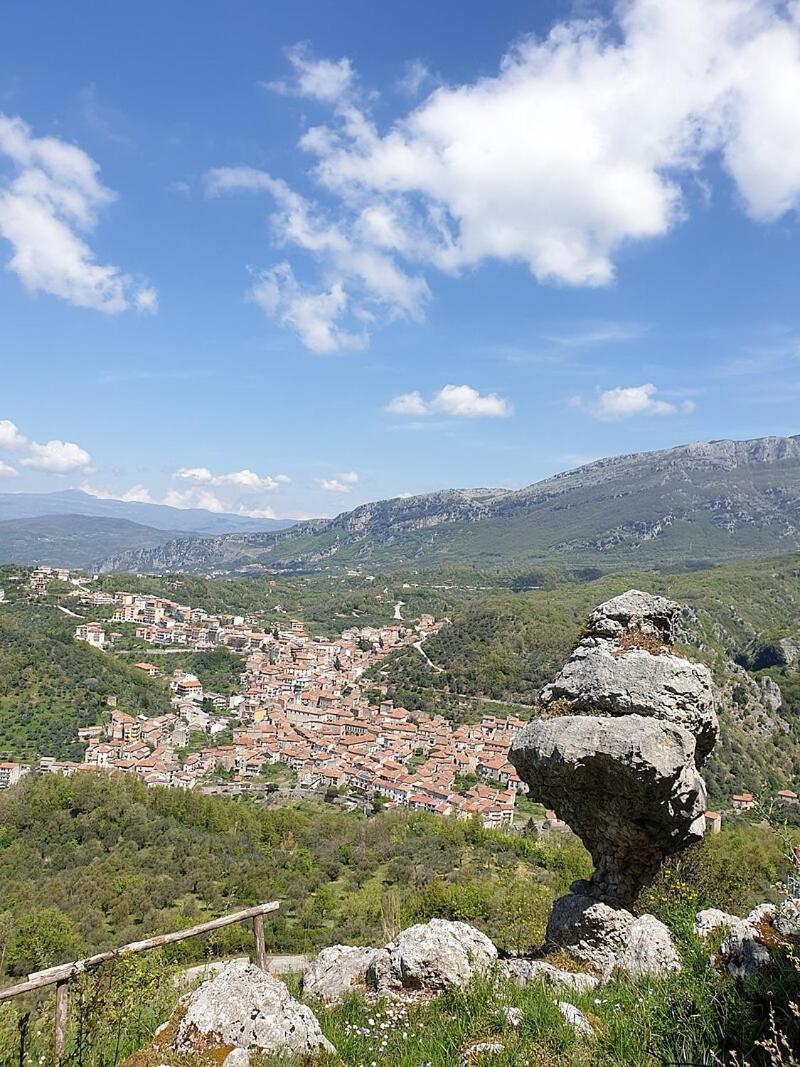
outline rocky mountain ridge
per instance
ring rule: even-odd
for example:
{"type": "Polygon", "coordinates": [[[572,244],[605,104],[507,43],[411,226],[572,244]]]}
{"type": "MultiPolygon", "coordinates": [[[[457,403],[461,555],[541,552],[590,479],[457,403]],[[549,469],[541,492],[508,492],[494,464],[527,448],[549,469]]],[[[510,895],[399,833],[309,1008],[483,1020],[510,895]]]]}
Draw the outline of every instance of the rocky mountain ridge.
{"type": "Polygon", "coordinates": [[[800,436],[689,444],[666,450],[605,458],[519,489],[455,489],[365,504],[328,520],[311,520],[282,531],[175,540],[153,549],[113,556],[103,562],[103,570],[276,572],[361,567],[371,568],[462,563],[503,566],[550,559],[601,560],[613,565],[638,562],[747,558],[800,548],[800,436]]]}

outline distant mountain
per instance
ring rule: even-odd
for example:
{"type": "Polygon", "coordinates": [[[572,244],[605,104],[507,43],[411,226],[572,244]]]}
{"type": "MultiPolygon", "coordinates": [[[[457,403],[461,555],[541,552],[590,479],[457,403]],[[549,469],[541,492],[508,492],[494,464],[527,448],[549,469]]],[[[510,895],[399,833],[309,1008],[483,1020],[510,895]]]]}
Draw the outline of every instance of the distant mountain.
{"type": "Polygon", "coordinates": [[[614,567],[641,564],[679,564],[759,557],[800,548],[800,436],[691,444],[666,450],[604,459],[515,491],[499,489],[451,490],[367,504],[329,520],[301,522],[282,532],[179,539],[151,549],[110,558],[104,565],[107,570],[178,570],[244,572],[398,568],[447,564],[470,564],[484,567],[524,565],[551,560],[581,561],[614,567]]]}
{"type": "Polygon", "coordinates": [[[89,569],[108,554],[151,549],[178,536],[178,532],[161,530],[123,519],[76,515],[54,515],[28,519],[16,519],[0,521],[0,562],[27,565],[46,564],[89,569]]]}
{"type": "Polygon", "coordinates": [[[25,493],[0,493],[0,520],[39,517],[49,515],[81,515],[124,519],[162,530],[192,533],[217,534],[239,532],[280,530],[291,526],[293,520],[258,519],[232,514],[218,513],[196,508],[182,509],[160,504],[98,498],[75,488],[61,491],[41,494],[25,493]]]}

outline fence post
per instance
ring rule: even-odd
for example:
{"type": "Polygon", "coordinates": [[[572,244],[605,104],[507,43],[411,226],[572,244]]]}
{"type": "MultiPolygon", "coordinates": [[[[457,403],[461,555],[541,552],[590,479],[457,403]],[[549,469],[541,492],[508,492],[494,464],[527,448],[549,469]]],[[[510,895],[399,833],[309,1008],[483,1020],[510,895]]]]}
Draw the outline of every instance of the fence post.
{"type": "Polygon", "coordinates": [[[256,963],[259,968],[265,971],[267,970],[267,958],[265,946],[264,932],[264,928],[263,924],[264,920],[263,914],[258,914],[253,917],[253,927],[255,939],[256,963]]]}
{"type": "Polygon", "coordinates": [[[65,1048],[69,1001],[69,979],[59,981],[56,986],[54,1041],[55,1062],[60,1064],[65,1048]]]}

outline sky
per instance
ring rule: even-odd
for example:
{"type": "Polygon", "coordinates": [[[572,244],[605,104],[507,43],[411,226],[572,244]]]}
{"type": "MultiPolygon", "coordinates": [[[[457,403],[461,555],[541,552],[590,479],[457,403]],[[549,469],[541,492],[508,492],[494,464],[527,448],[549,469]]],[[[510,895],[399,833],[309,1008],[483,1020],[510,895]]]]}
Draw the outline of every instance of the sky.
{"type": "Polygon", "coordinates": [[[765,0],[527,0],[385,1],[219,0],[122,3],[8,0],[0,48],[0,492],[39,492],[78,487],[94,494],[278,518],[331,515],[371,500],[449,487],[523,485],[602,456],[663,448],[691,441],[800,433],[800,3],[765,0]]]}

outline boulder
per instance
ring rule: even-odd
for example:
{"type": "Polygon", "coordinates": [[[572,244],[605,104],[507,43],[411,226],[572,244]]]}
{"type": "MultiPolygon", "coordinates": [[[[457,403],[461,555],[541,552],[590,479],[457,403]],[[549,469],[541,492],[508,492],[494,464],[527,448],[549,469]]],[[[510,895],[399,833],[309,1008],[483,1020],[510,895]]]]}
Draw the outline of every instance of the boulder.
{"type": "Polygon", "coordinates": [[[696,915],[694,925],[694,931],[697,936],[704,938],[719,927],[729,927],[740,921],[738,917],[724,911],[714,908],[700,910],[696,915]]]}
{"type": "Polygon", "coordinates": [[[787,898],[776,908],[773,919],[773,928],[784,937],[800,937],[800,899],[787,898]]]}
{"type": "Polygon", "coordinates": [[[681,965],[679,956],[667,927],[653,916],[646,914],[635,919],[628,929],[625,948],[617,960],[617,966],[634,978],[662,976],[670,972],[679,970],[681,965]]]}
{"type": "Polygon", "coordinates": [[[619,638],[626,633],[634,631],[657,637],[667,643],[672,643],[676,638],[681,612],[679,605],[663,597],[632,589],[599,605],[589,616],[587,628],[591,635],[613,638],[619,638]]]}
{"type": "Polygon", "coordinates": [[[379,950],[341,945],[337,945],[322,950],[309,964],[302,976],[302,991],[304,996],[331,1005],[339,1002],[350,992],[365,985],[367,970],[379,950]]]}
{"type": "Polygon", "coordinates": [[[223,1062],[222,1067],[250,1067],[251,1063],[250,1053],[245,1048],[235,1048],[228,1054],[223,1062]]]}
{"type": "Polygon", "coordinates": [[[639,715],[656,718],[687,728],[695,737],[698,762],[704,761],[717,741],[719,729],[714,704],[715,700],[712,674],[706,666],[672,654],[655,655],[643,649],[635,648],[621,652],[615,644],[606,640],[590,639],[580,644],[555,680],[542,691],[541,700],[546,705],[558,701],[567,703],[571,710],[579,713],[613,715],[639,715]]]}
{"type": "Polygon", "coordinates": [[[558,1001],[557,1006],[568,1025],[579,1035],[587,1038],[594,1036],[594,1029],[580,1010],[569,1002],[562,1001],[558,1001]]]}
{"type": "Polygon", "coordinates": [[[757,927],[744,918],[729,927],[720,947],[720,957],[729,973],[735,977],[747,977],[768,964],[770,960],[770,953],[761,940],[761,934],[757,927]]]}
{"type": "Polygon", "coordinates": [[[207,1051],[213,1049],[239,1049],[308,1055],[323,1051],[335,1052],[334,1048],[322,1033],[316,1018],[309,1008],[293,998],[284,984],[249,962],[237,962],[229,965],[218,975],[187,996],[178,1011],[183,1011],[172,1046],[179,1052],[207,1051]]]}
{"type": "Polygon", "coordinates": [[[653,916],[646,914],[637,918],[628,911],[573,892],[556,901],[549,919],[547,931],[547,943],[563,948],[572,955],[596,968],[606,977],[616,968],[634,977],[660,976],[680,968],[679,956],[666,926],[653,916]]]}
{"type": "Polygon", "coordinates": [[[522,958],[503,959],[499,965],[499,971],[502,976],[510,979],[522,986],[538,981],[554,988],[567,989],[574,993],[585,994],[595,989],[599,983],[599,978],[587,973],[568,971],[554,966],[544,961],[522,958]]]}
{"type": "Polygon", "coordinates": [[[456,986],[464,986],[475,976],[487,973],[497,960],[497,950],[488,937],[471,925],[433,918],[429,923],[415,925],[403,931],[384,949],[377,952],[369,966],[366,977],[368,986],[379,992],[394,991],[423,991],[437,993],[456,986]]]}
{"type": "Polygon", "coordinates": [[[642,886],[654,877],[664,857],[702,839],[705,827],[706,793],[704,783],[694,763],[695,743],[692,734],[682,727],[637,715],[614,717],[567,716],[534,720],[514,738],[508,757],[528,786],[532,797],[555,810],[589,848],[596,869],[590,883],[580,890],[619,907],[632,903],[642,886]]]}
{"type": "Polygon", "coordinates": [[[755,926],[765,923],[772,924],[776,911],[776,905],[770,902],[766,902],[759,905],[752,909],[745,918],[745,921],[755,926]]]}

